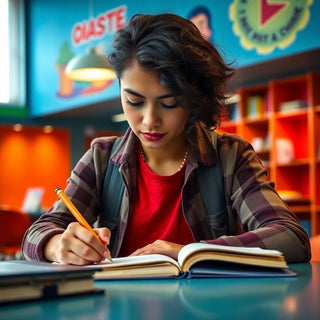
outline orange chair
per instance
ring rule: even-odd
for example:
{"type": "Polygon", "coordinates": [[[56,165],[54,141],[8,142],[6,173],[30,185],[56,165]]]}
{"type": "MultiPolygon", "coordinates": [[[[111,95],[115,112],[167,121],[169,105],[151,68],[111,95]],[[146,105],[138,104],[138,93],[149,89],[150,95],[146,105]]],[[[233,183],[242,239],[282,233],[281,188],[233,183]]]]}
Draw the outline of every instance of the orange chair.
{"type": "Polygon", "coordinates": [[[13,209],[0,209],[0,255],[6,259],[10,259],[19,258],[21,254],[21,246],[24,234],[29,227],[30,227],[32,222],[30,217],[28,215],[13,209]]]}
{"type": "Polygon", "coordinates": [[[311,246],[311,250],[312,256],[311,261],[320,261],[320,235],[316,235],[318,236],[311,237],[310,240],[311,246]]]}

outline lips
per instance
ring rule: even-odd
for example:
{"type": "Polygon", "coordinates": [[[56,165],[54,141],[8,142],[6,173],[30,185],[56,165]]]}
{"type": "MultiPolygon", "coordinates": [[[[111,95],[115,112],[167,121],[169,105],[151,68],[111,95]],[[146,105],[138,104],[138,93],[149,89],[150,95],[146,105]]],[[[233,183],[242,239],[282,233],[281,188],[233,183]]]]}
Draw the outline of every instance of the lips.
{"type": "Polygon", "coordinates": [[[143,132],[142,134],[146,140],[153,142],[155,142],[161,140],[164,136],[166,134],[158,133],[153,133],[147,132],[143,132]]]}

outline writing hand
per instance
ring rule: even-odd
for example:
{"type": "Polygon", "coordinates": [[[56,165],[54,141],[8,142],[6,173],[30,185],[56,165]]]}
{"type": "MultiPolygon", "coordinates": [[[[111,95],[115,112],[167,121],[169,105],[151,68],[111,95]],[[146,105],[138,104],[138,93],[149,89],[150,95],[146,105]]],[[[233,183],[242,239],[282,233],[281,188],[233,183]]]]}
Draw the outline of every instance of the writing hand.
{"type": "Polygon", "coordinates": [[[55,235],[49,240],[45,246],[44,251],[46,258],[51,261],[54,261],[66,264],[85,265],[100,262],[110,256],[105,246],[108,245],[111,233],[107,228],[101,228],[95,229],[100,239],[100,241],[89,231],[77,222],[74,222],[69,224],[68,228],[63,233],[55,235]]]}

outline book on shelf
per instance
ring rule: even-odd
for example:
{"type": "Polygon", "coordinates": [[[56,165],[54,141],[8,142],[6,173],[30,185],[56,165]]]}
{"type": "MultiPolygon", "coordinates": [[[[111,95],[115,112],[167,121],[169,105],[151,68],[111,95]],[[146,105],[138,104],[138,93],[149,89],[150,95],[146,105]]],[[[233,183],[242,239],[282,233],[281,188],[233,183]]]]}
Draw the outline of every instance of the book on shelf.
{"type": "Polygon", "coordinates": [[[294,143],[291,139],[287,138],[277,138],[275,139],[276,151],[276,156],[277,164],[281,165],[282,164],[288,164],[294,161],[295,157],[295,150],[294,143]]]}
{"type": "Polygon", "coordinates": [[[251,119],[255,119],[263,117],[265,114],[266,109],[265,104],[265,99],[263,96],[259,95],[255,95],[247,98],[247,118],[251,119]]]}
{"type": "Polygon", "coordinates": [[[94,281],[93,274],[102,269],[98,266],[94,266],[90,269],[86,269],[80,266],[46,263],[41,262],[17,260],[0,261],[0,304],[3,304],[21,301],[41,300],[45,300],[62,297],[77,295],[100,293],[104,290],[94,288],[94,281]]]}
{"type": "Polygon", "coordinates": [[[239,104],[237,103],[227,104],[222,115],[223,121],[228,121],[235,122],[239,120],[240,116],[239,108],[239,104]]]}
{"type": "Polygon", "coordinates": [[[238,121],[240,117],[239,112],[239,107],[238,103],[233,103],[235,104],[229,104],[227,107],[227,112],[228,120],[231,121],[238,121]]]}
{"type": "Polygon", "coordinates": [[[289,101],[286,101],[281,103],[279,107],[279,111],[282,112],[284,112],[294,110],[298,110],[307,108],[308,103],[306,102],[308,101],[300,100],[293,100],[289,101]]]}
{"type": "Polygon", "coordinates": [[[240,95],[238,94],[231,94],[227,97],[226,102],[225,111],[223,115],[224,117],[224,121],[235,121],[239,120],[239,107],[240,95]]]}
{"type": "MultiPolygon", "coordinates": [[[[293,276],[296,274],[289,270],[288,266],[281,252],[274,250],[267,250],[255,247],[237,247],[218,245],[203,243],[193,243],[185,246],[180,250],[177,261],[167,256],[158,254],[113,258],[113,264],[108,261],[98,264],[103,270],[95,273],[94,278],[105,280],[111,279],[150,278],[173,278],[226,277],[266,277],[293,276]]],[[[93,265],[83,267],[89,269],[95,266],[93,265]]]]}

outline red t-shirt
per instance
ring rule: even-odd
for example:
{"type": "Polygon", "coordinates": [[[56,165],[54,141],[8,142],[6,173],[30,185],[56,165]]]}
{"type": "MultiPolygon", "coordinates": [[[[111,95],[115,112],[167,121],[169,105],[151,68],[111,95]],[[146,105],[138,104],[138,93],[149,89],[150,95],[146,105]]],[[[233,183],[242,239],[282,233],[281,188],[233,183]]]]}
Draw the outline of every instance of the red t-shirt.
{"type": "Polygon", "coordinates": [[[160,239],[184,245],[195,241],[182,212],[181,201],[181,191],[184,180],[185,166],[178,172],[170,176],[163,176],[153,173],[144,162],[139,151],[138,159],[140,170],[137,171],[137,176],[138,186],[134,204],[133,213],[129,221],[123,243],[120,252],[119,256],[127,256],[137,249],[152,243],[156,240],[160,239]]]}

